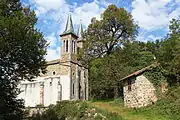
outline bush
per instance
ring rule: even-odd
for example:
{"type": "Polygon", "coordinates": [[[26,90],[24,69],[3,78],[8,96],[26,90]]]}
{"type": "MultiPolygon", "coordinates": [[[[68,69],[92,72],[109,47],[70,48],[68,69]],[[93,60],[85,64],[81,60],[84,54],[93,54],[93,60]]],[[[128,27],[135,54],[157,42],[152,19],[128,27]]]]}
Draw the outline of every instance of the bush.
{"type": "Polygon", "coordinates": [[[103,120],[101,119],[108,120],[120,120],[121,117],[114,113],[109,113],[108,111],[104,111],[99,109],[94,108],[87,103],[88,102],[76,101],[60,101],[62,102],[58,102],[57,105],[53,106],[54,105],[49,106],[49,109],[45,111],[42,115],[38,114],[29,119],[30,120],[66,120],[64,119],[70,120],[74,120],[72,119],[79,120],[87,120],[91,119],[96,120],[103,120]]]}

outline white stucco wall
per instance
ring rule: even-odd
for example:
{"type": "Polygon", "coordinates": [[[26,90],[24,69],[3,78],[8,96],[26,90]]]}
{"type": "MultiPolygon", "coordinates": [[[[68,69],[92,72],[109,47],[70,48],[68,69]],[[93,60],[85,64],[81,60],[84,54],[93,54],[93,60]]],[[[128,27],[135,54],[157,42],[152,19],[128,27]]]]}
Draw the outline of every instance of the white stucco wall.
{"type": "Polygon", "coordinates": [[[70,77],[67,75],[62,75],[60,81],[60,82],[62,86],[62,100],[70,100],[70,77]]]}
{"type": "Polygon", "coordinates": [[[20,90],[22,91],[18,96],[18,98],[20,98],[24,99],[26,108],[28,106],[37,106],[35,105],[40,104],[40,84],[41,80],[38,81],[30,82],[29,81],[25,81],[21,82],[20,86],[20,90]]]}
{"type": "Polygon", "coordinates": [[[68,75],[64,75],[62,76],[57,76],[41,77],[34,79],[36,80],[32,82],[26,81],[22,81],[19,87],[22,92],[18,95],[18,98],[20,98],[24,99],[25,103],[25,106],[28,107],[28,106],[33,107],[39,104],[41,104],[41,99],[43,99],[43,102],[44,106],[48,106],[51,104],[56,104],[57,101],[62,100],[70,100],[70,78],[68,75]],[[40,93],[40,91],[42,83],[44,84],[44,92],[43,98],[41,98],[40,93]]]}
{"type": "Polygon", "coordinates": [[[51,104],[56,104],[56,103],[58,100],[58,81],[60,81],[60,77],[48,77],[50,78],[45,78],[44,81],[44,106],[47,106],[51,104]]]}

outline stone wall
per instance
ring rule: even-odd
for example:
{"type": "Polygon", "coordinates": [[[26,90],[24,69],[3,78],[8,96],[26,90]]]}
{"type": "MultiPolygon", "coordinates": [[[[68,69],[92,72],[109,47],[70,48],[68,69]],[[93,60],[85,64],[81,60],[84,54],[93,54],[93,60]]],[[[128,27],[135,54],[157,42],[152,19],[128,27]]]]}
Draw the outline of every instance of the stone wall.
{"type": "Polygon", "coordinates": [[[143,107],[153,103],[157,101],[156,93],[155,88],[151,82],[144,76],[143,75],[139,75],[139,76],[133,78],[133,77],[126,79],[125,82],[123,89],[124,91],[124,103],[126,107],[130,107],[134,108],[143,107]]]}
{"type": "Polygon", "coordinates": [[[56,64],[52,65],[48,65],[46,69],[48,71],[44,74],[39,75],[42,77],[49,76],[57,75],[61,75],[61,73],[60,68],[61,70],[61,65],[59,64],[56,64]]]}

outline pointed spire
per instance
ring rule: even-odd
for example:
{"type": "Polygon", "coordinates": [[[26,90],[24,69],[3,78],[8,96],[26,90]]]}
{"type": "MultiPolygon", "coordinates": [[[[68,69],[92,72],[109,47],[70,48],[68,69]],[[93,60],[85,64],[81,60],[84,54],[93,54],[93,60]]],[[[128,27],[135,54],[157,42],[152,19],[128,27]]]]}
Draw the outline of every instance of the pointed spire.
{"type": "Polygon", "coordinates": [[[82,23],[80,19],[80,24],[78,29],[78,33],[77,34],[79,38],[83,38],[82,37],[83,32],[82,23]]]}
{"type": "Polygon", "coordinates": [[[74,30],[71,16],[69,13],[68,17],[65,30],[63,33],[63,34],[72,33],[74,34],[74,30]]]}

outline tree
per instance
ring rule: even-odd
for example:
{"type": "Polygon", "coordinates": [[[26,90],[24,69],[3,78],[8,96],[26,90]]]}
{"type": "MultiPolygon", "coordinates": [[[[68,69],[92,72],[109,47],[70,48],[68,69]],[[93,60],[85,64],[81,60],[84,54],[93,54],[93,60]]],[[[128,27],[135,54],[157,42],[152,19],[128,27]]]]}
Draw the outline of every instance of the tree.
{"type": "Polygon", "coordinates": [[[106,54],[111,54],[114,48],[123,44],[124,43],[128,42],[126,41],[131,41],[134,39],[138,32],[137,31],[138,27],[136,23],[134,21],[131,14],[127,12],[124,8],[118,8],[114,5],[109,5],[102,15],[101,20],[97,20],[94,18],[93,17],[92,22],[88,27],[84,34],[85,41],[83,51],[84,58],[87,60],[90,60],[95,57],[96,58],[102,56],[106,54]]]}
{"type": "Polygon", "coordinates": [[[144,46],[143,48],[141,42],[134,41],[133,43],[129,42],[124,45],[124,47],[119,47],[115,49],[114,50],[110,55],[106,55],[100,58],[95,59],[90,62],[89,67],[89,80],[91,91],[91,95],[95,98],[100,99],[113,98],[117,98],[121,96],[122,96],[122,84],[119,80],[124,77],[130,74],[151,64],[154,62],[154,56],[151,52],[144,49],[146,45],[147,44],[143,42],[144,46]]]}
{"type": "Polygon", "coordinates": [[[129,13],[123,8],[118,8],[114,5],[110,5],[104,12],[102,15],[102,19],[101,20],[97,20],[93,17],[92,22],[88,27],[84,34],[85,41],[84,44],[83,49],[79,50],[81,51],[79,55],[81,59],[86,64],[90,62],[88,61],[92,61],[92,62],[89,68],[90,68],[90,80],[92,84],[92,86],[96,85],[99,79],[99,76],[101,76],[101,82],[105,81],[104,82],[104,84],[101,84],[102,86],[98,88],[97,87],[93,87],[92,89],[97,88],[96,91],[100,91],[101,96],[103,96],[105,92],[106,94],[108,89],[108,91],[110,91],[114,89],[114,97],[117,97],[117,84],[119,83],[115,82],[119,79],[119,75],[118,70],[122,70],[118,69],[114,69],[116,62],[117,64],[116,58],[112,55],[115,48],[120,46],[123,44],[133,40],[137,34],[137,31],[138,27],[136,23],[134,21],[130,13],[129,13]],[[97,73],[94,73],[93,69],[97,70],[97,73]],[[100,60],[103,64],[101,66],[100,60]],[[99,69],[96,67],[100,65],[99,69]]]}
{"type": "Polygon", "coordinates": [[[168,77],[169,75],[170,79],[170,84],[177,84],[175,83],[180,82],[180,20],[173,19],[170,23],[169,29],[170,29],[169,33],[164,40],[161,47],[160,46],[159,55],[159,61],[164,69],[168,77]]]}
{"type": "Polygon", "coordinates": [[[19,0],[1,0],[0,3],[0,97],[0,120],[18,120],[22,119],[23,114],[22,110],[23,106],[23,100],[17,99],[17,95],[18,95],[20,91],[17,87],[21,79],[27,79],[29,80],[36,76],[38,76],[41,72],[45,72],[45,60],[44,56],[46,53],[46,42],[43,37],[42,33],[39,32],[34,26],[37,20],[35,13],[28,8],[23,8],[21,5],[19,0]]]}

